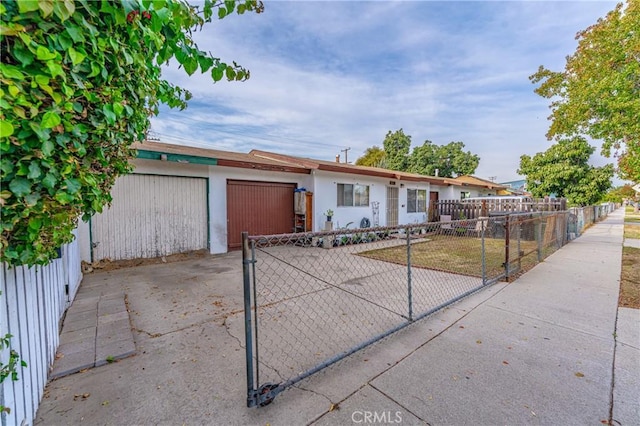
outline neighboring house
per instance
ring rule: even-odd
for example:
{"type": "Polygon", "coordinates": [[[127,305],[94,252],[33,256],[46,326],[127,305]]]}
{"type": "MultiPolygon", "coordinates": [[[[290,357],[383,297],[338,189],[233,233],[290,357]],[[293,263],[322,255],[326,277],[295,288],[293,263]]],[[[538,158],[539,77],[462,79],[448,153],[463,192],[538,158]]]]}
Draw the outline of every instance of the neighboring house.
{"type": "Polygon", "coordinates": [[[527,181],[524,179],[499,183],[506,188],[499,191],[499,195],[506,195],[504,196],[512,195],[516,196],[523,195],[531,195],[527,190],[526,186],[526,182],[527,181]]]}
{"type": "Polygon", "coordinates": [[[464,175],[458,177],[453,180],[462,184],[462,187],[458,190],[459,197],[452,197],[452,199],[462,199],[476,197],[492,196],[499,195],[499,192],[505,189],[505,186],[491,181],[468,175],[464,175]]]}
{"type": "Polygon", "coordinates": [[[241,232],[246,231],[253,235],[290,233],[295,230],[320,231],[326,228],[326,211],[334,210],[332,227],[359,227],[365,218],[372,227],[427,222],[430,201],[461,198],[461,194],[476,196],[494,194],[499,185],[472,177],[442,178],[334,162],[297,157],[256,150],[246,154],[153,142],[134,145],[138,151],[133,173],[119,178],[112,191],[112,206],[79,227],[79,240],[82,259],[86,261],[113,260],[157,257],[196,250],[207,250],[211,253],[222,253],[241,248],[241,232]],[[294,193],[303,189],[308,193],[309,208],[302,220],[306,223],[302,228],[296,227],[299,217],[294,212],[294,193]]]}

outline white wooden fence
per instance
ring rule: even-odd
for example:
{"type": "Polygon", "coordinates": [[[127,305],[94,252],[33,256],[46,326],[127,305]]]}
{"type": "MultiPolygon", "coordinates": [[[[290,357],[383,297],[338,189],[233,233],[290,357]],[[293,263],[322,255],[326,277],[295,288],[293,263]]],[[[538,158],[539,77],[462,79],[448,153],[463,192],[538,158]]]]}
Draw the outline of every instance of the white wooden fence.
{"type": "MultiPolygon", "coordinates": [[[[0,386],[0,404],[10,408],[10,413],[0,414],[2,426],[13,425],[32,424],[38,408],[59,343],[59,327],[63,314],[75,296],[82,277],[78,245],[77,240],[61,249],[62,257],[43,267],[9,267],[4,263],[0,272],[0,335],[12,334],[11,348],[17,351],[27,364],[27,368],[19,368],[19,381],[13,381],[8,377],[0,386]]],[[[5,349],[0,354],[0,358],[5,365],[9,358],[9,350],[5,349]]]]}

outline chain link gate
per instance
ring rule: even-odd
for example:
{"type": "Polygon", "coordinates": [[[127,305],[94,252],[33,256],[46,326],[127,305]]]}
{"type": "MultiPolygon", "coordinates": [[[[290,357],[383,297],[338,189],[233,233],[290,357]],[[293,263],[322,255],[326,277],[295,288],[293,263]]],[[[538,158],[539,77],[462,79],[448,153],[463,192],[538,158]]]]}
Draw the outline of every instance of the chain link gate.
{"type": "Polygon", "coordinates": [[[497,281],[509,278],[531,267],[566,242],[566,222],[557,218],[566,216],[562,212],[501,216],[404,226],[361,229],[340,229],[328,232],[257,236],[242,234],[247,389],[247,407],[269,405],[278,394],[315,373],[415,322],[497,281]]]}

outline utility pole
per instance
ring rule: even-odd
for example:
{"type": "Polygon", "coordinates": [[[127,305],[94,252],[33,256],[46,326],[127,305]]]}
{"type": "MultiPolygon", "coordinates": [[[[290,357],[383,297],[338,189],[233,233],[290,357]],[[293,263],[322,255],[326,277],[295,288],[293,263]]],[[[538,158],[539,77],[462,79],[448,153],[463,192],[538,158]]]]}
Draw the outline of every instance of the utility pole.
{"type": "Polygon", "coordinates": [[[348,163],[347,155],[348,151],[352,148],[349,147],[340,151],[345,153],[345,163],[348,163]]]}
{"type": "Polygon", "coordinates": [[[489,179],[491,182],[495,182],[497,178],[497,176],[490,176],[489,179]]]}

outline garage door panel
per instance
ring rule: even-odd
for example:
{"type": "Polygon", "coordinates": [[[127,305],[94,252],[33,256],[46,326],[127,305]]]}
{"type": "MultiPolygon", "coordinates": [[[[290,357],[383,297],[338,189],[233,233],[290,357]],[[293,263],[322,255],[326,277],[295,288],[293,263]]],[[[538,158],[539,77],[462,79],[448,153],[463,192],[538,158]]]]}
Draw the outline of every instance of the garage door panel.
{"type": "Polygon", "coordinates": [[[227,185],[227,212],[228,234],[228,248],[232,250],[241,248],[241,233],[246,230],[251,235],[261,235],[287,233],[292,232],[294,216],[293,207],[294,191],[297,185],[293,183],[283,183],[244,181],[228,180],[227,185]]]}
{"type": "Polygon", "coordinates": [[[108,258],[115,260],[156,257],[208,248],[208,228],[207,189],[206,179],[134,174],[120,177],[112,189],[112,206],[93,218],[91,228],[94,260],[108,258]]]}

